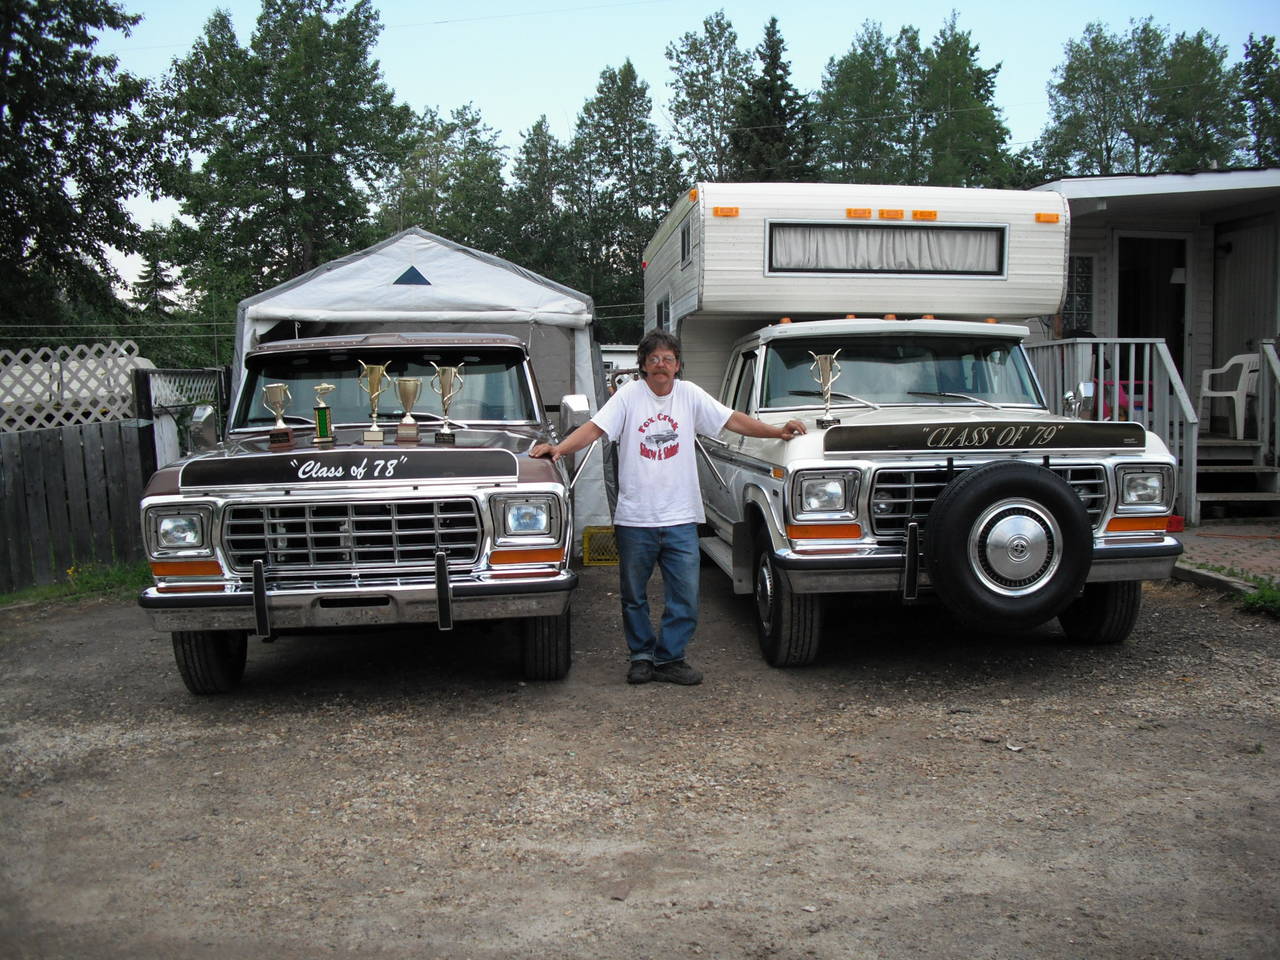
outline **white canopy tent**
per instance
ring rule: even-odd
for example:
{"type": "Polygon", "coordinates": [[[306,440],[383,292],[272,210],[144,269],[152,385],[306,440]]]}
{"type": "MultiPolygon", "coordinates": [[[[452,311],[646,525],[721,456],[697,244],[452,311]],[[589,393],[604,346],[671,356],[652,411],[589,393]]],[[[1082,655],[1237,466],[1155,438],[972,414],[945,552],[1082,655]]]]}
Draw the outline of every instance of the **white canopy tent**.
{"type": "MultiPolygon", "coordinates": [[[[377,331],[470,331],[519,335],[528,346],[544,403],[557,404],[564,394],[585,393],[593,414],[605,396],[602,364],[592,336],[593,308],[592,298],[507,261],[412,227],[364,250],[336,259],[292,280],[244,300],[238,306],[232,394],[238,393],[245,354],[260,343],[298,337],[377,331]]],[[[575,489],[575,531],[580,538],[584,525],[610,524],[601,454],[596,451],[575,489]]]]}

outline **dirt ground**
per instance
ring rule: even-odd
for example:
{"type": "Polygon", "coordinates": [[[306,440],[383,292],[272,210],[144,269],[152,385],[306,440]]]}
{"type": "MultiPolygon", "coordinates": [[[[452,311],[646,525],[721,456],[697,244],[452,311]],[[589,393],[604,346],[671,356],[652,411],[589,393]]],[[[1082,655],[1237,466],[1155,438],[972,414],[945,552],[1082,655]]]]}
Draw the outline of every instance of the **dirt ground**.
{"type": "Polygon", "coordinates": [[[7,957],[157,957],[674,958],[1275,958],[1280,951],[1280,632],[1274,620],[1241,614],[1212,591],[1185,583],[1149,584],[1137,633],[1123,647],[1071,648],[1054,626],[1015,639],[963,634],[938,611],[832,602],[821,661],[813,668],[778,672],[758,658],[747,599],[733,596],[717,570],[703,569],[703,619],[690,659],[708,674],[702,687],[627,686],[613,568],[586,568],[574,612],[575,666],[565,683],[521,683],[514,639],[504,627],[298,638],[252,645],[244,687],[229,697],[192,698],[178,680],[169,643],[128,600],[0,612],[0,955],[7,957]]]}

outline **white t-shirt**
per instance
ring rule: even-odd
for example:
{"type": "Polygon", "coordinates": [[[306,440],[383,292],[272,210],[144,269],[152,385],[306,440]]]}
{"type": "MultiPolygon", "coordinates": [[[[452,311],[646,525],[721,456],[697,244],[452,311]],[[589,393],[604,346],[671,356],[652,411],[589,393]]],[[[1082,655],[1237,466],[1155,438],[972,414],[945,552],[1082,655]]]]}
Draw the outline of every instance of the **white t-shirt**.
{"type": "Polygon", "coordinates": [[[693,383],[676,379],[670,393],[662,398],[653,393],[644,379],[625,382],[591,420],[618,444],[619,493],[614,519],[617,525],[651,527],[704,522],[705,516],[698,482],[695,441],[697,434],[717,435],[734,412],[693,383]]]}

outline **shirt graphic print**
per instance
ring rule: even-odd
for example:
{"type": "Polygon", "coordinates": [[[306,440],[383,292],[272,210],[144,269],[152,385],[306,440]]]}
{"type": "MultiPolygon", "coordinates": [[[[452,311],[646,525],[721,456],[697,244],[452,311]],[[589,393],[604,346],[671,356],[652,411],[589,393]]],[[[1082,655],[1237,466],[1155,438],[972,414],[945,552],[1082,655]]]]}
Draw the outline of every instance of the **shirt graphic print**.
{"type": "Polygon", "coordinates": [[[678,455],[680,448],[679,425],[668,413],[660,413],[645,420],[639,427],[640,441],[639,453],[642,457],[652,460],[667,460],[678,455]]]}

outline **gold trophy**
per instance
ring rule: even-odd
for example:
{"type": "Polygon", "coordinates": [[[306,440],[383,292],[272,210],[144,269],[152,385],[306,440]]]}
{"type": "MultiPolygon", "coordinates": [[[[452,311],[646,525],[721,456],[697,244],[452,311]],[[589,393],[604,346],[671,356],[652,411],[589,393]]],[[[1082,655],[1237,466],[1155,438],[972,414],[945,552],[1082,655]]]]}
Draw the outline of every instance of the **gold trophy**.
{"type": "Polygon", "coordinates": [[[364,443],[381,444],[384,439],[384,433],[378,426],[378,398],[384,388],[387,377],[386,370],[389,364],[373,365],[366,364],[361,360],[362,373],[359,378],[359,382],[362,389],[369,394],[370,400],[371,427],[363,433],[364,443]]]}
{"type": "Polygon", "coordinates": [[[324,396],[336,389],[335,385],[328,383],[322,383],[314,386],[315,397],[314,416],[315,428],[314,443],[318,446],[324,446],[334,443],[334,438],[332,419],[332,409],[324,401],[324,396]]]}
{"type": "Polygon", "coordinates": [[[419,426],[411,411],[413,405],[419,397],[422,386],[421,378],[410,378],[402,377],[395,380],[398,395],[404,410],[404,415],[397,428],[396,435],[396,442],[403,444],[417,444],[419,440],[419,426]]]}
{"type": "Polygon", "coordinates": [[[824,428],[840,424],[840,419],[830,417],[830,405],[832,384],[838,379],[842,372],[840,365],[836,362],[840,349],[831,354],[818,355],[810,351],[810,355],[815,359],[809,370],[813,371],[813,377],[820,387],[824,405],[824,415],[817,420],[817,426],[824,428]]]}
{"type": "Polygon", "coordinates": [[[292,431],[283,420],[284,412],[291,400],[291,395],[288,385],[283,383],[268,383],[263,388],[265,406],[276,415],[276,421],[268,436],[271,449],[285,449],[291,447],[293,443],[292,431]]]}
{"type": "Polygon", "coordinates": [[[462,364],[442,367],[432,362],[436,372],[431,381],[432,388],[440,396],[443,419],[442,425],[435,435],[435,443],[443,445],[455,443],[456,437],[448,422],[448,411],[452,400],[460,393],[463,386],[462,364]]]}

